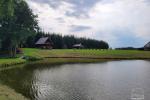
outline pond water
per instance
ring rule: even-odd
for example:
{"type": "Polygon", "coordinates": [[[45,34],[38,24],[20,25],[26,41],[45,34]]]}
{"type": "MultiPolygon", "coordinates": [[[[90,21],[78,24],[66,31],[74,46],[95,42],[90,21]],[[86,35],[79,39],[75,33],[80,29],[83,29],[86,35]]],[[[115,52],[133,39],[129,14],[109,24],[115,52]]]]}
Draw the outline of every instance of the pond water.
{"type": "Polygon", "coordinates": [[[150,61],[142,60],[124,60],[122,61],[109,61],[99,63],[87,64],[74,64],[52,65],[39,65],[41,64],[27,66],[22,68],[15,68],[10,70],[6,70],[0,71],[0,83],[5,84],[16,90],[16,91],[33,100],[132,100],[132,96],[134,96],[134,92],[136,93],[137,92],[141,93],[140,95],[145,98],[139,99],[136,100],[150,100],[150,61]]]}

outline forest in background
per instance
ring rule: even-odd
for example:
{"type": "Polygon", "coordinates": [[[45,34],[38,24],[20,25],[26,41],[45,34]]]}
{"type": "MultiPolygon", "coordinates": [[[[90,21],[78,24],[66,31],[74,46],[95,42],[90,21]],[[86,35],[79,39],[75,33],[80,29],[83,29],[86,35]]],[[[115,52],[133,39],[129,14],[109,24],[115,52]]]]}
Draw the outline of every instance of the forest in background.
{"type": "Polygon", "coordinates": [[[52,33],[48,33],[42,32],[38,24],[38,19],[37,21],[38,16],[34,14],[32,10],[24,0],[0,0],[0,49],[1,53],[6,52],[11,56],[9,57],[15,57],[17,48],[23,48],[21,47],[31,48],[35,48],[35,43],[39,38],[44,37],[48,37],[52,40],[54,49],[59,49],[68,48],[68,49],[72,48],[72,45],[80,43],[85,46],[84,47],[84,48],[91,49],[108,49],[109,47],[108,43],[104,41],[101,41],[93,39],[86,38],[82,37],[83,38],[72,36],[74,35],[69,35],[63,36],[58,34],[52,33]]]}
{"type": "Polygon", "coordinates": [[[34,35],[33,36],[29,36],[26,41],[23,45],[23,47],[30,48],[35,48],[35,44],[37,40],[38,41],[39,38],[44,37],[49,37],[51,39],[53,46],[54,49],[71,49],[74,44],[79,44],[81,43],[84,47],[86,49],[108,49],[109,47],[108,43],[104,41],[101,41],[93,39],[81,37],[76,37],[72,35],[67,35],[63,36],[59,34],[55,33],[47,33],[40,31],[38,32],[34,35]]]}

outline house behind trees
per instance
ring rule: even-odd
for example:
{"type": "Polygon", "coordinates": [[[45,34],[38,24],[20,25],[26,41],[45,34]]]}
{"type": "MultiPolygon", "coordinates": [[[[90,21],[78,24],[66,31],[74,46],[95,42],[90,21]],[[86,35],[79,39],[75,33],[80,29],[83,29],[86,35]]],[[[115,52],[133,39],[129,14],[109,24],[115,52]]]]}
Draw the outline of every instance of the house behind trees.
{"type": "Polygon", "coordinates": [[[84,47],[81,43],[79,44],[75,44],[74,43],[73,48],[80,49],[84,48],[84,47]]]}
{"type": "Polygon", "coordinates": [[[43,37],[41,38],[35,43],[36,47],[44,49],[52,49],[53,48],[52,44],[53,44],[50,38],[48,37],[43,37]]]}
{"type": "Polygon", "coordinates": [[[81,37],[83,38],[77,37],[75,37],[71,35],[67,35],[63,36],[55,33],[51,34],[53,33],[38,32],[40,33],[36,34],[37,35],[29,38],[28,38],[24,45],[27,47],[39,47],[39,46],[43,48],[43,44],[44,44],[43,42],[39,44],[37,44],[35,45],[36,42],[39,41],[39,38],[44,37],[50,37],[50,43],[52,43],[52,48],[57,49],[72,49],[74,44],[77,48],[79,47],[80,49],[80,45],[77,45],[81,43],[84,47],[84,49],[107,49],[109,48],[109,44],[108,43],[104,41],[98,40],[87,38],[81,37]]]}
{"type": "Polygon", "coordinates": [[[150,50],[150,42],[149,42],[144,46],[144,50],[150,50]]]}

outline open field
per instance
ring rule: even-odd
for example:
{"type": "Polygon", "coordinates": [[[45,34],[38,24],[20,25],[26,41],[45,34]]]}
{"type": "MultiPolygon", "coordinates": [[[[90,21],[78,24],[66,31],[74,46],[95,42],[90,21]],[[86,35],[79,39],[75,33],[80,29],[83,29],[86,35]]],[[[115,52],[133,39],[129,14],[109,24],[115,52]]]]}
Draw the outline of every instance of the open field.
{"type": "MultiPolygon", "coordinates": [[[[40,49],[27,48],[23,48],[24,54],[22,54],[22,56],[29,57],[31,61],[33,60],[40,59],[51,58],[51,62],[58,63],[56,59],[53,58],[61,58],[61,63],[69,61],[68,57],[69,58],[76,58],[76,59],[69,62],[93,62],[102,60],[107,59],[113,60],[118,59],[150,59],[150,51],[146,51],[132,50],[102,50],[84,49],[54,49],[50,50],[40,49]],[[92,60],[92,59],[96,59],[97,60],[92,60]],[[85,60],[82,60],[83,59],[85,60]]],[[[4,59],[0,59],[0,66],[6,66],[20,64],[27,62],[28,61],[20,58],[10,58],[6,59],[2,58],[4,59]]]]}
{"type": "Polygon", "coordinates": [[[132,50],[101,50],[79,49],[81,50],[77,49],[62,49],[64,50],[59,49],[47,50],[37,49],[33,49],[25,48],[24,51],[24,55],[29,56],[39,57],[43,58],[47,57],[46,58],[61,57],[59,58],[63,57],[61,58],[65,57],[63,58],[67,57],[65,58],[69,57],[73,58],[75,57],[84,58],[97,58],[106,59],[104,58],[109,59],[150,59],[150,51],[146,51],[132,50]]]}

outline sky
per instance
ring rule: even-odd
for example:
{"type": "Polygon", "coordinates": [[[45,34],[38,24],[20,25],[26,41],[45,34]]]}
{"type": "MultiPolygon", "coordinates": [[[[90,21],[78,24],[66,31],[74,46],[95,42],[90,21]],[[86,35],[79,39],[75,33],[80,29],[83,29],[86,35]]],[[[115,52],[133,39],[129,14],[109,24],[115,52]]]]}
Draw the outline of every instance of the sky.
{"type": "Polygon", "coordinates": [[[145,45],[149,40],[150,42],[150,0],[27,0],[27,2],[34,13],[38,15],[38,19],[39,25],[43,31],[53,33],[53,32],[64,35],[74,35],[78,37],[83,37],[95,39],[99,40],[103,40],[109,43],[110,47],[116,48],[117,47],[141,47],[145,45]]]}

